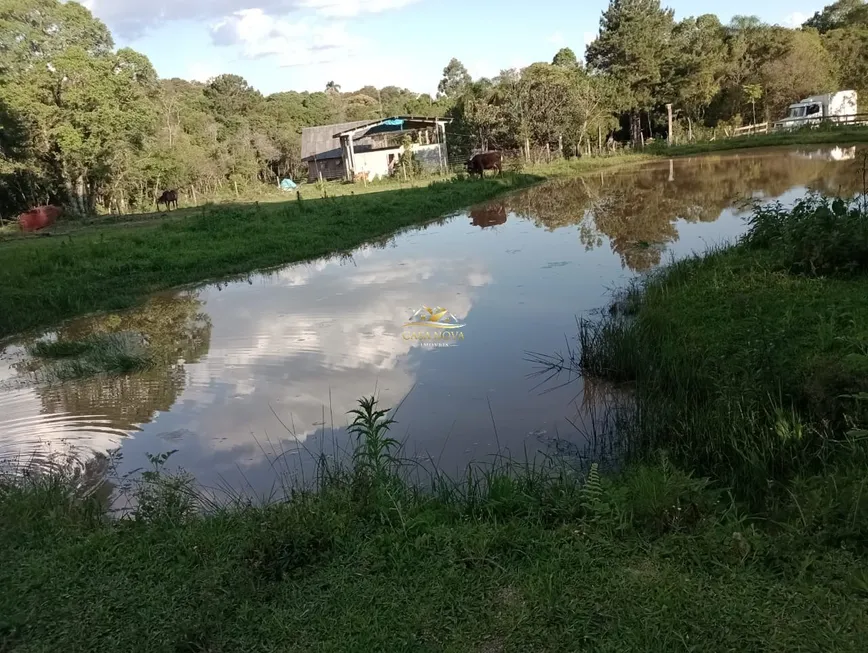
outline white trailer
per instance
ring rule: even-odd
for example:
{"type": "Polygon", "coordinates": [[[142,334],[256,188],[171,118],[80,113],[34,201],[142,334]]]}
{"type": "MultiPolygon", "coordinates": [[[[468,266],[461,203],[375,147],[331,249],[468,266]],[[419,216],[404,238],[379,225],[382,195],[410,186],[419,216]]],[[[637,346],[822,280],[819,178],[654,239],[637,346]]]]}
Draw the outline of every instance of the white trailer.
{"type": "Polygon", "coordinates": [[[775,123],[775,129],[784,130],[796,128],[808,125],[815,125],[825,120],[840,124],[854,123],[858,112],[857,97],[857,92],[853,90],[847,90],[834,93],[813,96],[809,97],[789,106],[786,118],[775,123]]]}

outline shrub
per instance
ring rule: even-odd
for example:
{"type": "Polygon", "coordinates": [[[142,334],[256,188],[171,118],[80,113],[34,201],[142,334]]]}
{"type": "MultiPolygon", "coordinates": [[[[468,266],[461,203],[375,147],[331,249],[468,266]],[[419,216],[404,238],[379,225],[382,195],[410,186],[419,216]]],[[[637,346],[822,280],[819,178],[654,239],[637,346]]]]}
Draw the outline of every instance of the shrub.
{"type": "Polygon", "coordinates": [[[831,199],[815,195],[811,195],[799,201],[791,210],[778,203],[767,206],[756,206],[753,216],[749,219],[749,231],[744,237],[744,243],[750,247],[774,250],[780,257],[780,264],[792,272],[812,276],[835,275],[845,275],[868,271],[868,217],[863,207],[840,198],[831,199]]]}

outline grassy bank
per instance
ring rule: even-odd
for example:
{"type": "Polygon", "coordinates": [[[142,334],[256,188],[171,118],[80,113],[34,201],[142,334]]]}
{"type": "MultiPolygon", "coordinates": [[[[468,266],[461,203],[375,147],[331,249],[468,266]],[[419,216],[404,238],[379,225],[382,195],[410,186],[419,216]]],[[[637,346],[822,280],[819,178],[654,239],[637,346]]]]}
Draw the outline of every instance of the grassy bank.
{"type": "MultiPolygon", "coordinates": [[[[779,488],[802,474],[833,475],[839,461],[865,460],[868,409],[868,215],[840,200],[808,198],[789,211],[777,206],[755,210],[748,234],[739,244],[676,263],[621,298],[606,321],[582,323],[580,367],[586,374],[633,383],[637,405],[636,419],[626,430],[625,446],[640,455],[663,447],[680,462],[735,487],[744,496],[765,500],[767,488],[779,488]]],[[[853,500],[865,506],[868,497],[853,500]]]]}
{"type": "Polygon", "coordinates": [[[321,466],[315,491],[290,491],[291,500],[256,507],[242,496],[221,504],[197,490],[188,477],[165,473],[166,456],[131,485],[117,483],[135,508],[122,519],[109,519],[102,489],[67,477],[0,477],[0,651],[88,650],[183,651],[781,651],[862,651],[868,638],[868,405],[868,222],[863,212],[839,201],[808,199],[792,210],[774,207],[758,210],[743,243],[671,266],[620,297],[605,320],[582,324],[579,364],[585,373],[628,384],[634,401],[618,436],[627,462],[611,475],[556,459],[534,468],[500,460],[494,466],[473,468],[458,482],[408,464],[374,401],[362,403],[351,428],[357,446],[346,467],[321,466]]]}
{"type": "Polygon", "coordinates": [[[344,251],[388,236],[403,228],[419,225],[471,205],[558,176],[570,175],[647,160],[644,155],[626,155],[592,160],[583,159],[519,173],[473,180],[459,178],[396,190],[387,184],[369,186],[366,192],[354,185],[327,184],[328,197],[253,204],[215,205],[174,212],[166,215],[108,216],[82,224],[60,224],[51,237],[30,236],[0,243],[0,306],[0,337],[90,312],[121,309],[133,305],[150,292],[344,251]]]}
{"type": "Polygon", "coordinates": [[[723,489],[679,471],[663,457],[610,478],[556,464],[534,469],[505,466],[481,470],[457,485],[440,479],[423,493],[403,482],[396,448],[376,418],[361,430],[353,468],[322,473],[317,494],[296,493],[292,501],[256,508],[240,502],[199,515],[197,494],[185,478],[161,473],[162,458],[132,491],[137,511],[120,521],[107,520],[100,500],[77,496],[62,478],[0,482],[0,643],[5,651],[106,650],[119,651],[713,651],[861,651],[867,636],[868,580],[864,567],[866,507],[847,515],[835,506],[839,489],[828,484],[799,489],[779,503],[775,522],[748,517],[723,489]],[[819,532],[806,526],[817,521],[829,525],[819,532]]]}
{"type": "Polygon", "coordinates": [[[0,255],[4,263],[0,271],[0,337],[88,312],[126,308],[152,291],[339,252],[391,234],[400,229],[425,222],[461,208],[540,181],[535,175],[509,175],[480,181],[450,181],[394,192],[267,204],[206,207],[178,219],[113,226],[64,235],[0,243],[0,255]]]}
{"type": "Polygon", "coordinates": [[[752,135],[686,144],[669,147],[662,143],[648,148],[649,153],[666,156],[681,156],[764,147],[809,145],[852,144],[868,142],[868,127],[862,126],[847,127],[807,128],[752,135]]]}

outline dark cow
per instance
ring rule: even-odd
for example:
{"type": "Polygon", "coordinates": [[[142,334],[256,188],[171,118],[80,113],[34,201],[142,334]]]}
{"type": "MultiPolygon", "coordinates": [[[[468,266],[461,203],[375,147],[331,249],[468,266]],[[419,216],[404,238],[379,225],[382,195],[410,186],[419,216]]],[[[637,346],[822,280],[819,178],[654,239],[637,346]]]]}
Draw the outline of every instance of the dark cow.
{"type": "Polygon", "coordinates": [[[178,208],[178,198],[177,191],[173,190],[169,190],[164,192],[157,200],[156,203],[158,210],[161,204],[165,204],[167,209],[167,210],[171,210],[172,205],[174,204],[175,208],[178,208]]]}
{"type": "Polygon", "coordinates": [[[502,174],[502,153],[497,151],[476,154],[466,162],[467,171],[470,175],[477,174],[484,178],[484,170],[497,170],[498,174],[502,174]]]}
{"type": "Polygon", "coordinates": [[[54,224],[57,218],[63,214],[63,209],[55,206],[47,205],[34,208],[20,215],[18,219],[19,226],[22,231],[31,232],[41,230],[54,224]]]}

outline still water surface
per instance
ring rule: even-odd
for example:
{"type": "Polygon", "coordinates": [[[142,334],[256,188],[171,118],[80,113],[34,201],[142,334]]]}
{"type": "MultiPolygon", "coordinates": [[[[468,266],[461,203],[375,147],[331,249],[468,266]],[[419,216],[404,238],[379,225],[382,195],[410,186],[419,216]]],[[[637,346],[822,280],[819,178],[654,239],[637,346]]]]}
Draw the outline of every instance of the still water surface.
{"type": "Polygon", "coordinates": [[[62,338],[76,338],[98,331],[134,331],[144,334],[163,364],[144,372],[116,378],[98,377],[58,384],[42,384],[27,371],[26,339],[13,340],[0,350],[0,458],[84,464],[118,448],[124,453],[120,471],[144,465],[146,454],[178,449],[172,460],[205,483],[267,492],[275,480],[273,460],[302,462],[313,454],[346,446],[347,414],[361,396],[376,393],[385,407],[400,405],[394,435],[406,440],[408,455],[429,456],[449,472],[508,448],[516,456],[582,450],[587,440],[582,431],[600,388],[581,383],[542,386],[525,353],[563,351],[576,332],[576,318],[599,312],[619,285],[668,261],[735,238],[744,231],[744,199],[793,201],[811,190],[854,193],[861,182],[856,148],[783,149],[669,161],[543,185],[342,256],[289,266],[236,280],[156,295],[134,311],[75,320],[54,330],[62,338]],[[453,347],[434,347],[412,335],[427,331],[403,326],[422,305],[445,307],[463,326],[453,347]]]}

